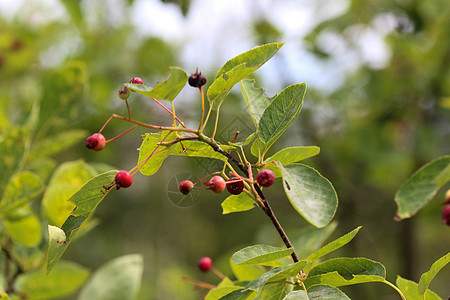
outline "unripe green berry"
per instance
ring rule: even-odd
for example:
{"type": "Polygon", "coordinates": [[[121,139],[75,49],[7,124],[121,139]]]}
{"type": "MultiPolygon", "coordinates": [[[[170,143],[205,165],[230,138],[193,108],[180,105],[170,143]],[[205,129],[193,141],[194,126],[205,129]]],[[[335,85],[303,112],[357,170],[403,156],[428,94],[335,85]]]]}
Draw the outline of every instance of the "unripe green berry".
{"type": "Polygon", "coordinates": [[[120,89],[118,93],[119,97],[123,100],[127,100],[129,98],[130,94],[130,92],[128,88],[126,87],[124,87],[120,89]]]}

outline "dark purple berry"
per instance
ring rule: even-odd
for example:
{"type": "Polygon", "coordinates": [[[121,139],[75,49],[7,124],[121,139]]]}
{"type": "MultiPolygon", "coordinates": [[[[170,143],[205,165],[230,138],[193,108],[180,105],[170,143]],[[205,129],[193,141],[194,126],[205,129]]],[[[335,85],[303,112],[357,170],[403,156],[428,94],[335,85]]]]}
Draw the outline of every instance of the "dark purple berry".
{"type": "Polygon", "coordinates": [[[257,175],[256,179],[259,185],[263,187],[268,187],[270,186],[274,183],[275,179],[274,172],[268,169],[262,169],[257,175]]]}
{"type": "Polygon", "coordinates": [[[196,72],[192,74],[191,75],[188,80],[188,82],[190,86],[199,88],[203,86],[207,82],[206,78],[203,75],[202,76],[200,71],[199,73],[197,69],[196,72]]]}
{"type": "Polygon", "coordinates": [[[210,180],[210,181],[203,183],[208,186],[209,186],[209,189],[216,193],[222,193],[224,190],[226,186],[226,183],[224,179],[220,176],[213,176],[210,180]]]}
{"type": "Polygon", "coordinates": [[[190,180],[183,180],[179,185],[179,190],[183,195],[187,195],[193,189],[194,185],[190,180]]]}
{"type": "Polygon", "coordinates": [[[442,219],[445,224],[449,226],[450,226],[450,205],[447,205],[444,209],[442,213],[442,219]]]}
{"type": "Polygon", "coordinates": [[[130,92],[128,88],[126,87],[124,87],[120,89],[118,93],[119,97],[123,100],[127,100],[129,98],[130,94],[130,92]]]}
{"type": "Polygon", "coordinates": [[[244,185],[243,180],[237,177],[231,177],[226,183],[226,185],[228,192],[234,195],[238,195],[239,194],[243,191],[244,185]]]}
{"type": "Polygon", "coordinates": [[[133,78],[129,81],[129,82],[133,84],[143,84],[143,80],[139,77],[135,77],[133,78]]]}
{"type": "Polygon", "coordinates": [[[106,142],[105,137],[100,133],[96,133],[92,135],[85,139],[84,144],[85,142],[86,147],[95,151],[99,151],[105,148],[106,142]]]}
{"type": "Polygon", "coordinates": [[[198,262],[198,266],[200,270],[204,272],[208,272],[212,267],[212,262],[211,258],[207,257],[202,257],[198,262]]]}
{"type": "Polygon", "coordinates": [[[120,171],[116,174],[115,179],[116,189],[122,188],[120,187],[126,188],[130,187],[132,185],[133,179],[131,175],[128,171],[123,170],[121,171],[120,171]]]}

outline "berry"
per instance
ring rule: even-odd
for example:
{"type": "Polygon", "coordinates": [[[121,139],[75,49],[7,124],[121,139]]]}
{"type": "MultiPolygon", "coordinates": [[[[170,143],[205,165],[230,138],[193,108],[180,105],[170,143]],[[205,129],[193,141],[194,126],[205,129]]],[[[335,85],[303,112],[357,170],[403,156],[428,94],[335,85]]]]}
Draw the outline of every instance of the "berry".
{"type": "Polygon", "coordinates": [[[143,80],[139,77],[135,77],[133,78],[129,81],[129,82],[133,84],[143,84],[143,80]]]}
{"type": "Polygon", "coordinates": [[[274,183],[275,179],[274,172],[268,169],[262,169],[257,175],[256,179],[259,185],[263,187],[268,187],[270,186],[274,183]]]}
{"type": "Polygon", "coordinates": [[[85,142],[86,147],[95,151],[99,151],[105,148],[106,142],[105,137],[100,133],[96,133],[92,135],[85,139],[84,144],[85,142]]]}
{"type": "Polygon", "coordinates": [[[224,179],[220,176],[213,176],[210,180],[210,181],[204,183],[204,184],[209,186],[209,189],[216,193],[222,193],[224,190],[226,186],[226,183],[224,179]]]}
{"type": "Polygon", "coordinates": [[[128,171],[123,170],[121,171],[120,171],[116,174],[115,179],[116,189],[118,189],[122,187],[125,188],[127,188],[132,185],[133,179],[131,175],[128,171]]]}
{"type": "Polygon", "coordinates": [[[193,189],[194,185],[190,180],[183,180],[179,185],[179,190],[183,195],[187,195],[193,189]]]}
{"type": "Polygon", "coordinates": [[[212,267],[212,262],[211,258],[207,257],[202,257],[198,262],[198,266],[200,270],[204,272],[208,272],[212,267]]]}
{"type": "Polygon", "coordinates": [[[449,226],[450,226],[450,205],[447,205],[444,209],[442,213],[442,219],[445,224],[449,226]]]}
{"type": "Polygon", "coordinates": [[[448,189],[445,194],[445,203],[444,201],[443,205],[450,204],[450,189],[448,189]]]}
{"type": "Polygon", "coordinates": [[[228,180],[226,185],[228,192],[234,195],[238,195],[239,194],[243,191],[244,185],[243,180],[237,177],[233,177],[228,180]]]}
{"type": "Polygon", "coordinates": [[[118,93],[120,98],[123,100],[127,100],[129,98],[130,94],[130,92],[127,87],[122,87],[124,88],[120,89],[118,93]]]}
{"type": "Polygon", "coordinates": [[[188,80],[188,82],[190,86],[199,88],[205,84],[206,84],[207,81],[205,77],[201,75],[201,72],[198,72],[198,68],[195,73],[191,74],[191,75],[188,80]]]}

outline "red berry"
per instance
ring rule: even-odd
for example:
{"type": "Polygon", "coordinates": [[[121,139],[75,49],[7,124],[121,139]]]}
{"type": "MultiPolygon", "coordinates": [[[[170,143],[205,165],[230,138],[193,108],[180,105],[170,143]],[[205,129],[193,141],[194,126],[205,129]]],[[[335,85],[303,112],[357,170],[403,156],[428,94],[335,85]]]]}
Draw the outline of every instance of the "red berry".
{"type": "Polygon", "coordinates": [[[211,258],[207,257],[202,257],[198,262],[198,266],[200,270],[204,272],[208,272],[212,267],[212,262],[211,258]]]}
{"type": "Polygon", "coordinates": [[[123,100],[127,100],[129,98],[130,94],[130,92],[127,87],[122,87],[124,88],[120,89],[118,93],[120,98],[123,100]]]}
{"type": "Polygon", "coordinates": [[[268,169],[262,169],[257,175],[256,179],[259,185],[263,187],[268,187],[270,186],[274,183],[275,179],[274,172],[268,169]]]}
{"type": "Polygon", "coordinates": [[[99,151],[105,148],[106,142],[105,137],[100,133],[96,133],[92,135],[85,139],[84,144],[85,142],[86,147],[95,151],[99,151]]]}
{"type": "Polygon", "coordinates": [[[194,185],[190,180],[183,180],[179,185],[179,190],[183,195],[187,195],[193,189],[194,185]]]}
{"type": "Polygon", "coordinates": [[[116,174],[115,179],[116,189],[122,188],[120,187],[126,188],[132,185],[133,179],[131,175],[128,171],[123,170],[121,171],[120,171],[116,174]]]}
{"type": "Polygon", "coordinates": [[[450,226],[450,205],[449,205],[445,207],[442,213],[442,219],[445,224],[449,226],[450,226]]]}
{"type": "Polygon", "coordinates": [[[133,84],[143,84],[143,80],[139,77],[135,77],[133,78],[129,81],[129,82],[133,84]]]}
{"type": "Polygon", "coordinates": [[[229,179],[226,184],[227,189],[231,194],[236,195],[240,194],[243,190],[244,186],[243,180],[237,177],[233,177],[229,179]]]}
{"type": "Polygon", "coordinates": [[[202,86],[207,82],[206,78],[203,75],[202,76],[200,71],[199,73],[197,69],[196,72],[192,74],[191,75],[188,80],[189,85],[193,86],[191,87],[196,87],[198,88],[202,86]]]}
{"type": "Polygon", "coordinates": [[[226,186],[226,183],[224,179],[220,176],[213,176],[210,180],[210,181],[204,183],[204,184],[209,186],[209,189],[216,193],[222,193],[224,190],[226,186]]]}
{"type": "Polygon", "coordinates": [[[445,194],[445,199],[444,203],[442,203],[443,205],[450,204],[450,189],[448,189],[445,194]]]}

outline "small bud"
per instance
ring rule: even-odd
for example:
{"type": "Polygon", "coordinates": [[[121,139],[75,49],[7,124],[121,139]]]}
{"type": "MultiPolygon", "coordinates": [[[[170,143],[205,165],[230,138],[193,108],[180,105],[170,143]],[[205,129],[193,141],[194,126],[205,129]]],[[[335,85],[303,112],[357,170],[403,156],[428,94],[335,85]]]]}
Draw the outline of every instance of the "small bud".
{"type": "Polygon", "coordinates": [[[128,88],[126,87],[124,87],[120,89],[118,93],[119,97],[123,100],[127,100],[129,98],[130,94],[130,92],[128,88]]]}
{"type": "Polygon", "coordinates": [[[198,72],[198,68],[195,73],[191,74],[191,75],[188,80],[188,82],[190,86],[199,88],[205,84],[206,84],[207,80],[206,79],[202,74],[201,76],[201,72],[198,72]]]}

